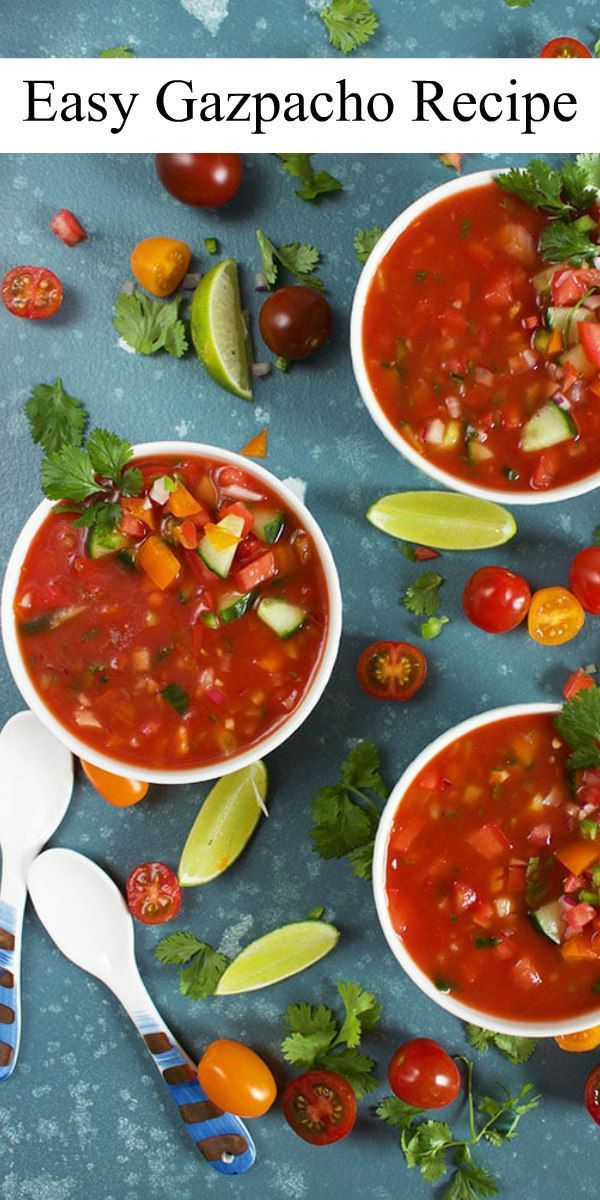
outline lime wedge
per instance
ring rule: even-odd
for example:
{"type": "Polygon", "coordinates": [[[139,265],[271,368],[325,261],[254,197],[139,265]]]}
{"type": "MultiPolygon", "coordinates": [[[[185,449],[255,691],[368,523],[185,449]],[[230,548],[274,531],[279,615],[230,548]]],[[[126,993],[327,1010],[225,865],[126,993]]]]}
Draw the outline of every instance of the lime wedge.
{"type": "Polygon", "coordinates": [[[479,498],[448,492],[423,491],[390,494],[379,499],[367,511],[367,518],[374,526],[395,538],[438,549],[453,550],[474,550],[494,547],[504,544],[514,536],[517,527],[513,515],[502,506],[479,498]]]}
{"type": "Polygon", "coordinates": [[[266,767],[261,760],[220,779],[210,791],[199,811],[183,848],[178,870],[180,886],[193,886],[205,883],[223,873],[239,856],[247,844],[261,816],[261,810],[266,813],[265,802],[268,780],[266,767]]]}
{"type": "Polygon", "coordinates": [[[247,400],[252,400],[248,347],[248,338],[242,315],[237,263],[235,259],[226,259],[214,267],[201,279],[194,292],[190,310],[190,323],[192,340],[197,354],[211,377],[222,387],[247,400]]]}
{"type": "Polygon", "coordinates": [[[305,920],[280,927],[249,944],[232,962],[221,977],[216,990],[217,995],[228,995],[257,990],[276,983],[306,969],[329,953],[336,946],[340,933],[332,924],[318,920],[305,920]]]}

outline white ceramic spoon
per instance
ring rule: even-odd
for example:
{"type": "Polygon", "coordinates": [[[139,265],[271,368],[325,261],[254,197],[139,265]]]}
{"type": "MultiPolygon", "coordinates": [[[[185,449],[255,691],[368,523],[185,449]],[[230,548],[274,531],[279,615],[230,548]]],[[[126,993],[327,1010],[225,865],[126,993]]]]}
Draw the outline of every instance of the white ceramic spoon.
{"type": "Polygon", "coordinates": [[[255,1158],[255,1147],[247,1130],[239,1118],[214,1106],[199,1085],[193,1065],[163,1022],[142,981],[135,961],[133,923],[122,894],[107,874],[87,857],[67,849],[58,848],[45,851],[30,865],[27,885],[38,917],[61,951],[78,966],[104,982],[120,1001],[135,1025],[165,1082],[193,1141],[212,1167],[225,1174],[240,1174],[249,1169],[255,1158]]]}
{"type": "Polygon", "coordinates": [[[23,914],[26,900],[26,876],[29,865],[61,823],[70,801],[73,783],[73,765],[71,753],[55,739],[30,711],[15,714],[0,731],[0,845],[2,849],[2,871],[0,891],[0,1080],[8,1078],[14,1070],[20,1041],[20,969],[23,914]]]}

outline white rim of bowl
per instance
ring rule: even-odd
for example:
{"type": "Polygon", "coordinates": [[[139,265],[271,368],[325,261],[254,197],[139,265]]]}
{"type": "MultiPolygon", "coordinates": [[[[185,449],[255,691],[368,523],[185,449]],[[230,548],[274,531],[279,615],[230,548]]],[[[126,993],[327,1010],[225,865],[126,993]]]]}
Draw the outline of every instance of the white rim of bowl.
{"type": "Polygon", "coordinates": [[[521,1021],[502,1018],[470,1006],[445,993],[441,993],[409,954],[393,925],[389,910],[386,885],[387,860],[389,840],[394,818],[404,795],[419,773],[439,752],[461,737],[488,724],[514,717],[558,712],[561,705],[545,703],[526,703],[500,707],[467,719],[438,737],[416,757],[404,772],[395,786],[384,808],[375,841],[373,868],[373,888],[377,914],[386,940],[395,958],[413,983],[438,1006],[460,1019],[494,1031],[517,1036],[545,1038],[580,1032],[600,1023],[600,1006],[576,1017],[552,1021],[521,1021]]]}
{"type": "Polygon", "coordinates": [[[387,439],[406,460],[423,473],[450,490],[506,505],[539,505],[572,499],[589,492],[600,486],[600,469],[573,483],[541,491],[521,491],[503,490],[480,486],[458,478],[421,455],[404,439],[385,414],[370,383],[364,360],[362,327],[365,307],[371,283],[382,261],[399,237],[416,218],[445,198],[491,182],[507,168],[499,168],[460,176],[427,192],[401,212],[385,230],[368,259],[359,278],[353,301],[350,326],[350,348],[354,374],[363,401],[373,420],[387,439]]]}
{"type": "Polygon", "coordinates": [[[198,767],[145,770],[141,765],[129,763],[101,753],[73,735],[48,709],[32,683],[22,657],[16,632],[14,601],[21,568],[32,539],[53,507],[51,501],[43,500],[30,516],[18,536],[9,558],[3,582],[0,612],[2,635],[7,660],[15,683],[25,702],[52,734],[78,757],[104,770],[121,777],[163,784],[183,784],[213,780],[240,769],[269,754],[289,738],[304,722],[317,704],[329,680],[337,657],[342,625],[342,600],[337,569],[327,541],[318,524],[306,507],[289,488],[263,467],[235,453],[212,445],[183,441],[157,441],[135,445],[132,450],[136,457],[174,455],[211,457],[219,461],[236,465],[266,484],[281,497],[294,516],[313,538],[326,581],[329,610],[327,633],[321,656],[303,699],[296,709],[274,730],[242,753],[198,767]]]}

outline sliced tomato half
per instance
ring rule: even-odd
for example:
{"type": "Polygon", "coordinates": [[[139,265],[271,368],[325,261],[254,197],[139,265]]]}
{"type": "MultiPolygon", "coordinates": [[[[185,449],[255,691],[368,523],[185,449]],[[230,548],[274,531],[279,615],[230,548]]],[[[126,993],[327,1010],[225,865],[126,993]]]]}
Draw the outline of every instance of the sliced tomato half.
{"type": "Polygon", "coordinates": [[[407,701],[418,691],[424,682],[427,674],[427,664],[423,653],[413,645],[405,642],[381,641],[372,644],[362,652],[357,665],[358,677],[362,687],[370,695],[378,699],[401,701],[407,701]]]}
{"type": "Polygon", "coordinates": [[[317,1146],[328,1145],[345,1138],[354,1126],[357,1114],[356,1098],[353,1089],[346,1079],[334,1072],[325,1070],[313,1070],[300,1075],[287,1084],[282,1097],[282,1105],[285,1118],[295,1133],[305,1141],[317,1146]]]}
{"type": "Polygon", "coordinates": [[[181,904],[182,894],[180,885],[174,872],[162,862],[148,862],[137,866],[129,875],[126,886],[127,903],[132,915],[143,924],[163,924],[176,916],[181,904]]]}
{"type": "Polygon", "coordinates": [[[547,42],[540,54],[540,58],[593,58],[592,53],[587,46],[578,39],[570,37],[556,37],[547,42]]]}
{"type": "Polygon", "coordinates": [[[2,281],[0,294],[5,307],[15,316],[28,319],[42,319],[51,317],[58,311],[63,299],[63,287],[57,276],[49,268],[32,266],[18,266],[9,270],[2,281]]]}

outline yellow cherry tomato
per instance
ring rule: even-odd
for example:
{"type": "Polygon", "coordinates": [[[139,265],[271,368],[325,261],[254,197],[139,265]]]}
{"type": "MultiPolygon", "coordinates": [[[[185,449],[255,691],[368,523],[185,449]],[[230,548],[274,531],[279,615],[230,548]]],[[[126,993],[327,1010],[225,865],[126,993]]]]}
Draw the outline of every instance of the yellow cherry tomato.
{"type": "Polygon", "coordinates": [[[276,1082],[268,1066],[253,1050],[239,1042],[227,1039],[216,1039],[207,1047],[197,1069],[199,1083],[212,1103],[220,1108],[245,1118],[262,1116],[272,1105],[276,1097],[276,1082]]]}
{"type": "Polygon", "coordinates": [[[104,800],[116,807],[127,807],[136,804],[146,796],[149,787],[148,783],[118,776],[95,766],[81,759],[82,768],[89,782],[104,800]]]}
{"type": "Polygon", "coordinates": [[[153,237],[141,241],[134,249],[130,258],[131,269],[137,281],[151,293],[160,297],[166,296],[175,291],[188,271],[192,252],[186,243],[171,238],[153,237]]]}
{"type": "Polygon", "coordinates": [[[575,1033],[555,1037],[555,1041],[562,1050],[570,1052],[583,1052],[595,1049],[600,1043],[600,1026],[594,1026],[589,1029],[575,1033]]]}
{"type": "Polygon", "coordinates": [[[583,625],[585,618],[584,610],[578,599],[569,591],[561,587],[539,589],[532,598],[528,616],[528,630],[531,637],[538,643],[548,646],[562,645],[577,636],[583,625]]]}

